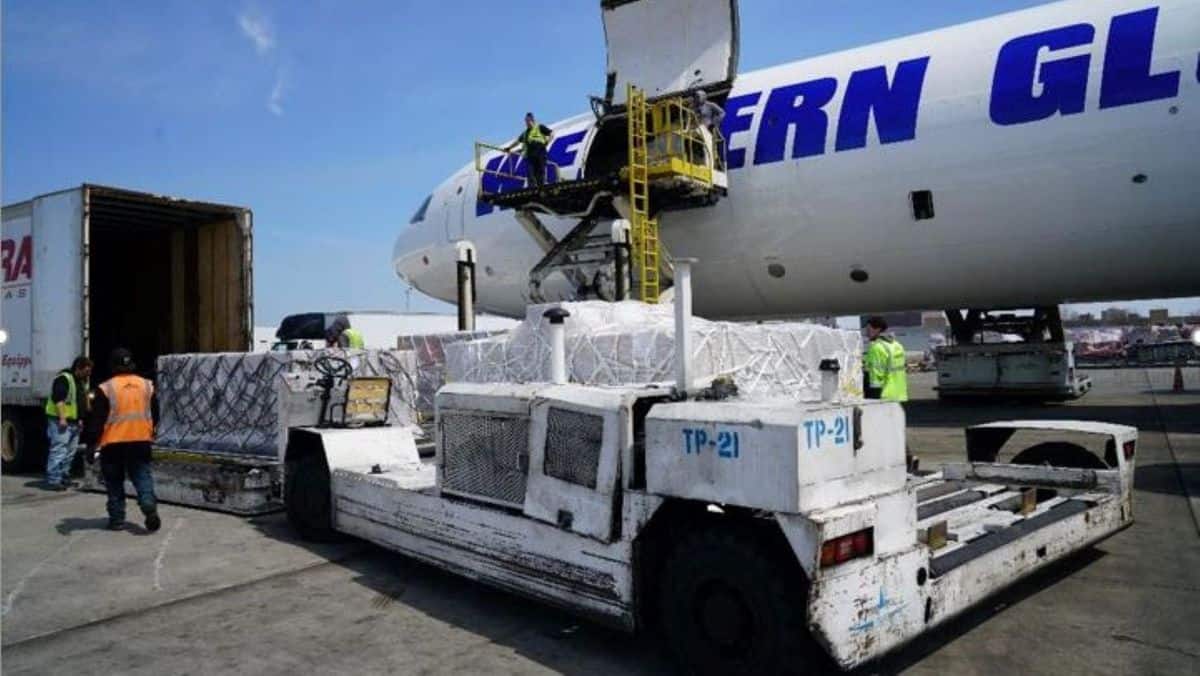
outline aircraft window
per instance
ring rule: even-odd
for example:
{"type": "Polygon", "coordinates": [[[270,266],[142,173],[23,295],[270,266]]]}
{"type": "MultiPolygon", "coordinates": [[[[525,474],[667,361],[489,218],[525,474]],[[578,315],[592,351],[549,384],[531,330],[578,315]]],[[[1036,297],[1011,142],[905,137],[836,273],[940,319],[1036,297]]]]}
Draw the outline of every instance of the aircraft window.
{"type": "Polygon", "coordinates": [[[934,219],[934,209],[932,193],[929,189],[911,192],[911,201],[914,219],[919,220],[934,219]]]}
{"type": "Polygon", "coordinates": [[[410,223],[416,223],[424,220],[428,208],[431,201],[432,195],[427,196],[418,209],[411,218],[410,223]]]}

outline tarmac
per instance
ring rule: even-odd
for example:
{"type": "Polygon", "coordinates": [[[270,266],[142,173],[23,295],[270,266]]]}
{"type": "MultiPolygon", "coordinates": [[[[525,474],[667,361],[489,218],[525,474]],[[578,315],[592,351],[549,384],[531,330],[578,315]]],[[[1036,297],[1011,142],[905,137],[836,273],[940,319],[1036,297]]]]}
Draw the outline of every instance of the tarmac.
{"type": "MultiPolygon", "coordinates": [[[[4,476],[0,517],[0,658],[4,674],[51,673],[207,674],[212,673],[664,673],[672,669],[654,640],[620,634],[358,541],[321,545],[302,542],[292,534],[282,513],[251,519],[169,505],[162,506],[163,530],[107,532],[101,494],[42,491],[37,476],[4,476]]],[[[963,456],[963,426],[989,420],[1020,418],[1072,418],[1133,424],[1141,430],[1136,459],[1135,525],[1119,534],[1004,591],[965,616],[859,672],[927,674],[1200,674],[1200,369],[1185,372],[1189,391],[1172,393],[1170,369],[1091,371],[1096,387],[1080,401],[1059,405],[988,402],[943,405],[932,396],[933,373],[912,375],[908,443],[926,469],[963,456]]],[[[130,518],[139,514],[130,500],[130,518]]]]}

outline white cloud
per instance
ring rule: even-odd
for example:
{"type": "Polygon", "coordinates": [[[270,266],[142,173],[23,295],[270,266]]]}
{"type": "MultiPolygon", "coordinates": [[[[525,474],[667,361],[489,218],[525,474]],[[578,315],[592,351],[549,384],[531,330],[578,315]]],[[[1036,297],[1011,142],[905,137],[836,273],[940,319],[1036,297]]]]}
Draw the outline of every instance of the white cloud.
{"type": "Polygon", "coordinates": [[[275,81],[271,91],[267,105],[268,110],[273,114],[277,116],[283,116],[282,100],[285,87],[284,72],[281,70],[277,72],[275,81]]]}
{"type": "Polygon", "coordinates": [[[258,54],[263,55],[275,47],[275,38],[273,29],[267,18],[256,11],[250,10],[244,10],[238,17],[238,22],[243,34],[252,41],[258,54]]]}
{"type": "Polygon", "coordinates": [[[268,111],[276,116],[283,116],[283,97],[288,85],[285,70],[281,64],[274,28],[268,16],[252,5],[240,11],[237,18],[239,27],[243,35],[252,42],[258,55],[275,68],[275,77],[266,104],[268,111]]]}

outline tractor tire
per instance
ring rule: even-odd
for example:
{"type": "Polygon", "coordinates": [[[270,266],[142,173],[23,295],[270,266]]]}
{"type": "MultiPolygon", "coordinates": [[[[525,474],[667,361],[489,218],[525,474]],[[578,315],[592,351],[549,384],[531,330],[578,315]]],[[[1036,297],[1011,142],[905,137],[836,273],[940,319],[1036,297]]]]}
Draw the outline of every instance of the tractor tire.
{"type": "Polygon", "coordinates": [[[285,464],[285,487],[284,496],[288,521],[302,539],[317,542],[335,542],[344,538],[333,528],[332,500],[330,474],[324,458],[315,454],[308,454],[297,460],[288,460],[285,464]]]}
{"type": "Polygon", "coordinates": [[[704,528],[683,538],[668,556],[659,580],[661,628],[678,664],[689,674],[757,674],[800,673],[817,664],[814,646],[805,623],[805,590],[798,564],[772,552],[753,536],[719,528],[704,528]]]}

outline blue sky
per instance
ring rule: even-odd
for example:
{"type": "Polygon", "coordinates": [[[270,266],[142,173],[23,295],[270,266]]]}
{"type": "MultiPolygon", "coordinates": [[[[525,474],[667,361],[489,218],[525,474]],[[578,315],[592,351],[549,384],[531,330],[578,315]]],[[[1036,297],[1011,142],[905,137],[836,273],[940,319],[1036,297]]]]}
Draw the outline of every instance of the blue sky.
{"type": "MultiPolygon", "coordinates": [[[[256,324],[272,325],[287,313],[316,309],[351,308],[405,309],[406,290],[389,269],[392,239],[430,189],[469,159],[474,139],[502,139],[515,133],[527,108],[549,121],[582,112],[604,81],[604,47],[597,0],[513,0],[505,2],[332,1],[288,2],[4,0],[3,7],[3,203],[9,203],[87,181],[252,207],[255,214],[256,324]]],[[[743,71],[1040,4],[1033,0],[912,0],[902,3],[855,0],[834,3],[748,0],[741,2],[743,71]]],[[[408,301],[414,311],[449,307],[416,293],[408,301]]],[[[1182,310],[1200,309],[1200,298],[1170,304],[1182,310]]]]}

